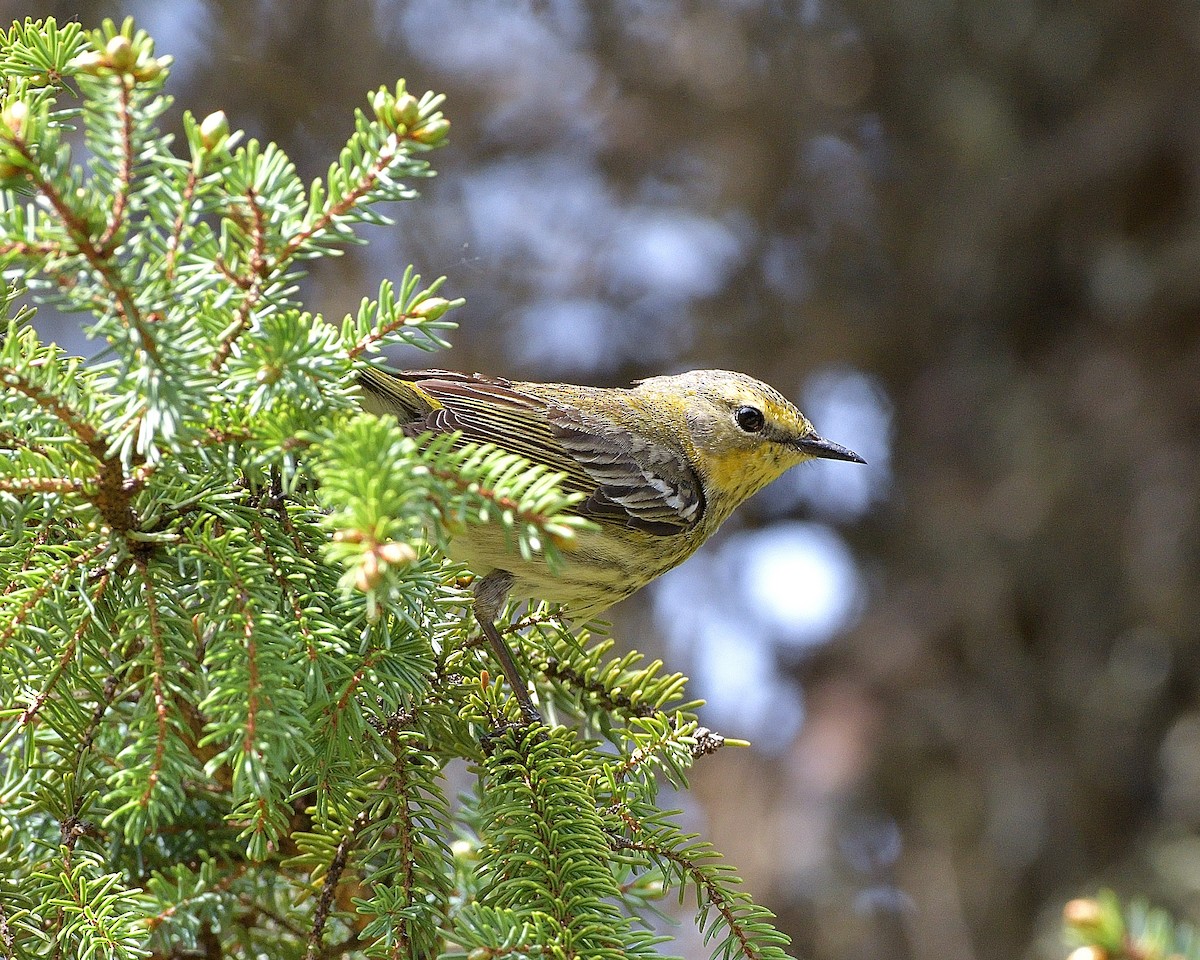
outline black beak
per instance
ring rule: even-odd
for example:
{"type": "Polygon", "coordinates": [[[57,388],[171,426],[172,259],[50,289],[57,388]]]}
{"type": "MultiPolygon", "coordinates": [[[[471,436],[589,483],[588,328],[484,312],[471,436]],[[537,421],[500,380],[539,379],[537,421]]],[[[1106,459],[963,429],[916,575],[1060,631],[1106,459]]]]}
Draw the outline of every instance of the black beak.
{"type": "Polygon", "coordinates": [[[845,447],[814,434],[813,434],[794,441],[794,445],[800,450],[812,457],[835,460],[839,460],[865,464],[866,462],[862,457],[845,447]]]}

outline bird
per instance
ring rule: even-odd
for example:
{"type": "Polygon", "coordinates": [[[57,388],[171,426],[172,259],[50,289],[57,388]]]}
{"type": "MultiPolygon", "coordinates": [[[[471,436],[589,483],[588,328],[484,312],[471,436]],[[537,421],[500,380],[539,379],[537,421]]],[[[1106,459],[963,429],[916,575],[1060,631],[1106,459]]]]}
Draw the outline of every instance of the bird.
{"type": "Polygon", "coordinates": [[[819,436],[808,419],[777,390],[743,373],[709,369],[645,378],[624,389],[510,380],[499,377],[435,369],[393,372],[368,364],[359,371],[360,403],[368,413],[396,417],[409,436],[456,433],[458,443],[487,443],[561,473],[560,489],[582,497],[571,509],[594,523],[580,531],[554,571],[541,556],[521,557],[498,524],[465,525],[453,531],[446,548],[449,558],[464,563],[476,576],[472,586],[474,614],[499,663],[527,722],[542,720],[496,621],[509,597],[558,603],[570,618],[592,619],[695,553],[741,503],[794,466],[815,458],[866,463],[856,452],[819,436]]]}

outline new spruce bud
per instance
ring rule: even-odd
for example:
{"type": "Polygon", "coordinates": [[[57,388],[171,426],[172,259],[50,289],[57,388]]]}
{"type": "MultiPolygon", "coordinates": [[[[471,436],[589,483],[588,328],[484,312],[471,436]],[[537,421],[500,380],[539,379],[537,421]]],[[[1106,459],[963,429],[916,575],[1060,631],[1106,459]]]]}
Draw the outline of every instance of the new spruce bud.
{"type": "Polygon", "coordinates": [[[393,120],[390,94],[386,89],[381,88],[371,94],[370,101],[372,110],[377,120],[390,128],[393,120]]]}
{"type": "Polygon", "coordinates": [[[419,318],[423,320],[436,320],[446,313],[450,306],[450,301],[440,297],[430,297],[411,307],[408,314],[414,318],[419,318]]]}
{"type": "Polygon", "coordinates": [[[229,127],[227,117],[223,111],[217,111],[206,116],[199,126],[200,139],[203,146],[210,151],[218,149],[229,137],[229,127]]]}
{"type": "Polygon", "coordinates": [[[394,108],[396,115],[405,126],[411,127],[419,120],[419,100],[411,94],[406,92],[397,97],[394,108]]]}
{"type": "Polygon", "coordinates": [[[407,566],[416,560],[416,552],[412,546],[407,543],[398,541],[390,541],[380,545],[376,551],[380,559],[390,566],[407,566]]]}
{"type": "Polygon", "coordinates": [[[108,58],[98,51],[90,50],[81,53],[71,60],[69,66],[78,72],[95,76],[104,72],[108,67],[108,58]]]}
{"type": "Polygon", "coordinates": [[[440,143],[446,136],[450,128],[450,121],[444,117],[431,120],[411,133],[411,137],[418,142],[431,146],[440,143]]]}
{"type": "Polygon", "coordinates": [[[6,139],[16,140],[23,139],[29,115],[29,109],[28,104],[20,100],[14,100],[6,105],[0,115],[0,121],[9,135],[6,139]]]}
{"type": "Polygon", "coordinates": [[[383,580],[384,574],[379,562],[379,558],[373,550],[364,554],[355,574],[355,585],[361,592],[366,593],[378,587],[383,580]]]}
{"type": "Polygon", "coordinates": [[[1088,898],[1070,900],[1064,907],[1063,912],[1064,923],[1069,926],[1082,931],[1094,930],[1100,926],[1103,920],[1103,912],[1101,906],[1096,900],[1088,898]]]}
{"type": "Polygon", "coordinates": [[[155,58],[151,57],[133,70],[133,75],[136,80],[140,82],[144,82],[152,80],[156,78],[161,74],[168,62],[170,62],[170,58],[155,58]]]}
{"type": "Polygon", "coordinates": [[[106,44],[105,56],[110,67],[118,73],[128,73],[134,67],[136,60],[130,38],[122,34],[117,34],[106,44]]]}

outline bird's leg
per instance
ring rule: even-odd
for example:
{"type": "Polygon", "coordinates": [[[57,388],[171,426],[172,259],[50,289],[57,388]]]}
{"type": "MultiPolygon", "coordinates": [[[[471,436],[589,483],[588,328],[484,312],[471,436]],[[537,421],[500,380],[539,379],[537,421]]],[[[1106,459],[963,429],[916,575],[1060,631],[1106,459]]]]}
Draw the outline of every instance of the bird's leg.
{"type": "Polygon", "coordinates": [[[473,587],[475,617],[490,645],[520,706],[526,721],[530,723],[540,723],[542,719],[530,696],[525,682],[521,676],[508,645],[497,629],[495,621],[503,606],[513,582],[513,576],[505,570],[495,570],[476,581],[473,587]]]}

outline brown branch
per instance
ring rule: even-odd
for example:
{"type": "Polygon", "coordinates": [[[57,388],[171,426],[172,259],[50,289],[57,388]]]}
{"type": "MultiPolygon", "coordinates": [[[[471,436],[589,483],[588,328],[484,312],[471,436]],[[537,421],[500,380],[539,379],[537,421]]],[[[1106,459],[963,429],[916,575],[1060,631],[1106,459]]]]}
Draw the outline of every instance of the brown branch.
{"type": "Polygon", "coordinates": [[[299,939],[305,936],[305,929],[300,925],[281,913],[252,898],[254,894],[242,893],[237,893],[237,899],[246,906],[245,923],[254,924],[260,915],[267,918],[299,939]]]}
{"type": "Polygon", "coordinates": [[[33,592],[10,618],[8,622],[0,632],[0,651],[5,648],[27,617],[41,600],[67,575],[80,566],[91,562],[109,545],[104,542],[95,544],[74,558],[69,563],[57,566],[33,592]]]}
{"type": "Polygon", "coordinates": [[[121,89],[118,111],[122,126],[121,137],[121,158],[117,173],[117,189],[113,199],[110,218],[107,228],[94,245],[106,258],[112,255],[111,245],[123,223],[132,181],[133,161],[133,117],[131,107],[131,97],[133,78],[126,76],[121,76],[121,89]]]}
{"type": "Polygon", "coordinates": [[[212,263],[216,270],[227,280],[232,284],[242,290],[247,291],[251,289],[253,282],[250,278],[239,274],[229,266],[221,256],[218,255],[213,258],[212,263]]]}
{"type": "Polygon", "coordinates": [[[312,929],[309,935],[305,960],[318,960],[322,955],[322,944],[323,932],[329,917],[337,886],[345,869],[351,849],[359,834],[369,821],[367,811],[363,810],[355,818],[346,834],[340,840],[326,872],[325,879],[315,909],[312,929]]]}
{"type": "Polygon", "coordinates": [[[250,231],[253,245],[249,264],[250,272],[249,282],[245,284],[246,295],[239,304],[234,321],[222,338],[210,366],[212,372],[219,372],[232,352],[234,344],[242,334],[259,302],[266,277],[283,263],[285,259],[282,255],[269,265],[265,256],[266,246],[266,220],[256,194],[252,188],[246,191],[245,198],[253,219],[253,224],[250,231]]]}
{"type": "Polygon", "coordinates": [[[0,429],[0,448],[7,450],[23,449],[35,454],[45,460],[51,460],[51,455],[49,449],[34,441],[8,430],[0,429]]]}
{"type": "MultiPolygon", "coordinates": [[[[251,593],[244,582],[233,569],[226,567],[232,585],[236,590],[237,612],[242,617],[248,670],[247,711],[246,727],[243,733],[242,748],[248,756],[257,753],[254,741],[257,729],[257,717],[262,686],[260,677],[255,632],[256,619],[251,611],[251,593]]],[[[202,729],[203,719],[195,706],[187,702],[183,710],[198,735],[202,729]]],[[[216,753],[212,745],[202,751],[193,744],[188,744],[189,750],[206,765],[216,753]]],[[[225,787],[232,783],[232,775],[228,770],[228,764],[223,764],[221,768],[213,772],[213,776],[225,787]]],[[[193,618],[193,630],[197,638],[197,660],[203,662],[203,640],[197,620],[193,618]]],[[[197,545],[205,555],[224,567],[224,559],[206,547],[197,545]]],[[[264,818],[264,803],[260,800],[258,807],[256,830],[261,830],[264,818]]]]}
{"type": "Polygon", "coordinates": [[[0,257],[15,254],[25,258],[44,257],[55,255],[61,253],[60,245],[50,242],[31,242],[18,240],[0,243],[0,257]]]}
{"type": "Polygon", "coordinates": [[[247,684],[247,716],[246,727],[243,739],[243,750],[248,757],[255,752],[254,740],[256,732],[260,687],[259,668],[254,630],[254,617],[249,611],[250,595],[243,585],[239,585],[239,602],[243,615],[243,633],[246,643],[248,677],[247,684]]]}
{"type": "Polygon", "coordinates": [[[361,664],[347,682],[345,689],[333,709],[333,715],[331,719],[331,727],[336,731],[341,713],[346,709],[353,693],[361,684],[367,673],[387,652],[385,649],[376,649],[364,657],[361,664]]]}
{"type": "Polygon", "coordinates": [[[179,249],[182,243],[182,234],[187,221],[187,216],[194,198],[198,180],[197,172],[193,167],[188,174],[178,215],[174,223],[166,245],[165,275],[170,280],[175,279],[176,261],[179,249]]]}
{"type": "Polygon", "coordinates": [[[660,848],[652,844],[634,841],[606,831],[612,845],[618,849],[645,853],[655,858],[661,858],[675,864],[691,881],[697,888],[703,891],[707,899],[724,919],[727,927],[737,940],[742,954],[750,960],[756,960],[763,955],[754,945],[750,936],[744,928],[730,902],[718,885],[707,876],[697,864],[673,850],[660,848]]]}
{"type": "MultiPolygon", "coordinates": [[[[414,891],[416,887],[415,866],[416,859],[413,853],[412,825],[408,805],[409,782],[410,778],[405,758],[408,751],[400,735],[401,725],[406,720],[411,721],[411,715],[394,715],[388,727],[387,735],[394,758],[393,772],[384,783],[385,793],[399,797],[400,814],[392,822],[400,843],[399,862],[402,873],[400,882],[405,895],[406,906],[414,903],[414,891]]],[[[401,921],[403,927],[397,931],[391,954],[393,960],[406,960],[410,955],[410,940],[407,921],[401,921]]]]}
{"type": "Polygon", "coordinates": [[[10,367],[0,367],[0,380],[10,388],[24,395],[57,419],[86,446],[89,452],[98,462],[100,469],[94,480],[96,492],[86,497],[100,513],[110,528],[123,535],[136,528],[137,524],[131,506],[133,496],[141,483],[127,481],[120,459],[108,455],[108,441],[80,412],[68,406],[57,396],[27,378],[17,369],[10,367]]]}
{"type": "MultiPolygon", "coordinates": [[[[21,570],[29,569],[31,559],[37,551],[46,541],[45,531],[39,531],[31,538],[24,556],[21,562],[21,570]]],[[[10,578],[0,591],[0,597],[5,597],[21,588],[24,584],[17,578],[10,578]]]]}
{"type": "Polygon", "coordinates": [[[274,266],[276,268],[291,258],[303,244],[326,230],[334,220],[348,213],[378,182],[384,173],[401,153],[399,139],[392,135],[388,142],[392,149],[383,150],[372,166],[355,187],[345,195],[342,199],[314,221],[308,228],[297,232],[287,243],[276,260],[274,266]]]}
{"type": "Polygon", "coordinates": [[[140,557],[135,561],[142,580],[152,646],[154,667],[152,677],[152,687],[154,699],[157,731],[154,756],[151,765],[146,787],[139,804],[144,808],[148,806],[162,770],[168,734],[168,724],[166,700],[163,681],[165,670],[165,660],[162,625],[158,613],[158,602],[145,559],[140,557]]]}
{"type": "Polygon", "coordinates": [[[562,615],[558,613],[549,613],[535,614],[531,613],[502,628],[499,632],[506,635],[519,632],[529,627],[533,627],[555,623],[562,624],[562,615]]]}
{"type": "MultiPolygon", "coordinates": [[[[635,771],[643,766],[670,740],[678,734],[678,730],[672,727],[664,737],[659,737],[653,746],[640,746],[634,750],[615,773],[612,780],[616,784],[622,784],[635,771]]],[[[609,804],[609,809],[616,809],[624,806],[619,794],[614,793],[609,804]]],[[[707,733],[707,728],[702,728],[707,733]]]]}
{"type": "Polygon", "coordinates": [[[233,865],[231,873],[221,878],[210,888],[204,890],[192,896],[182,898],[174,903],[169,907],[155,915],[147,918],[144,922],[149,930],[153,930],[172,917],[182,908],[187,906],[191,902],[206,896],[227,892],[236,881],[250,869],[250,865],[246,863],[233,865]]]}
{"type": "Polygon", "coordinates": [[[205,439],[201,441],[196,441],[199,446],[222,445],[246,442],[252,439],[253,434],[246,430],[225,430],[213,427],[205,428],[205,439]]]}
{"type": "MultiPolygon", "coordinates": [[[[266,256],[266,233],[265,220],[256,194],[250,190],[245,197],[255,220],[251,232],[254,242],[250,265],[252,280],[248,283],[226,268],[222,269],[230,280],[247,291],[247,295],[240,303],[235,320],[219,345],[210,367],[215,372],[221,369],[231,353],[235,342],[240,337],[261,297],[262,287],[267,277],[278,271],[290,261],[304,244],[323,232],[338,218],[345,215],[378,184],[379,180],[400,154],[400,141],[394,137],[388,141],[392,148],[383,150],[355,187],[305,228],[294,233],[277,255],[268,260],[266,256]]],[[[351,349],[351,357],[359,356],[366,347],[366,343],[351,349]]]]}
{"type": "Polygon", "coordinates": [[[31,494],[42,493],[74,494],[83,492],[84,486],[82,481],[68,478],[47,477],[43,478],[0,478],[0,491],[6,492],[18,497],[31,494]]]}
{"type": "Polygon", "coordinates": [[[414,313],[402,313],[394,320],[371,332],[347,351],[349,359],[356,359],[360,356],[372,345],[381,341],[389,334],[407,325],[409,321],[418,315],[414,313]]]}
{"type": "Polygon", "coordinates": [[[16,368],[4,366],[0,368],[0,379],[9,387],[25,395],[41,408],[48,412],[61,422],[87,447],[89,451],[98,461],[103,462],[107,453],[108,443],[81,413],[64,404],[57,396],[44,390],[41,386],[29,380],[16,368]]]}
{"type": "MultiPolygon", "coordinates": [[[[93,620],[90,610],[84,615],[59,658],[57,663],[42,689],[21,714],[19,722],[22,727],[27,726],[33,721],[49,698],[58,682],[73,659],[80,640],[93,620]]],[[[109,583],[110,574],[107,570],[101,577],[90,599],[92,608],[99,603],[109,583]]]]}
{"type": "Polygon", "coordinates": [[[608,711],[625,710],[637,717],[646,717],[662,715],[662,711],[648,704],[635,704],[628,695],[612,692],[601,683],[590,679],[569,666],[561,663],[555,658],[551,658],[547,661],[544,673],[547,678],[575,686],[583,693],[591,697],[594,703],[608,711]]]}
{"type": "MultiPolygon", "coordinates": [[[[115,956],[124,951],[121,944],[109,937],[102,922],[111,915],[104,912],[93,909],[93,905],[80,897],[81,885],[72,884],[59,884],[60,897],[63,891],[73,899],[78,916],[91,927],[93,939],[107,946],[103,952],[111,956],[115,956]]],[[[56,938],[55,952],[56,956],[61,948],[62,941],[56,938]]],[[[62,916],[62,911],[60,907],[60,921],[62,916]]]]}
{"type": "MultiPolygon", "coordinates": [[[[207,921],[201,927],[198,937],[203,953],[202,960],[223,960],[224,954],[220,938],[213,928],[212,921],[207,921]]],[[[180,960],[177,956],[173,956],[170,960],[180,960]]]]}
{"type": "MultiPolygon", "coordinates": [[[[92,240],[88,222],[73,209],[53,183],[42,176],[40,168],[28,142],[18,136],[8,141],[17,148],[29,165],[28,175],[33,185],[48,201],[67,231],[79,252],[102,279],[113,297],[111,307],[126,328],[137,331],[140,347],[157,361],[157,349],[134,298],[120,277],[112,259],[113,251],[92,240]]],[[[73,278],[58,274],[58,279],[73,285],[73,278]]]]}
{"type": "Polygon", "coordinates": [[[135,635],[120,655],[121,666],[106,678],[103,685],[100,699],[98,700],[91,719],[80,740],[78,763],[82,764],[83,756],[92,746],[104,716],[114,701],[118,688],[134,665],[134,659],[143,648],[143,639],[135,635]]]}
{"type": "MultiPolygon", "coordinates": [[[[77,768],[82,768],[84,756],[92,747],[102,719],[114,700],[121,681],[133,665],[133,659],[141,648],[141,638],[135,637],[122,653],[123,666],[106,678],[101,697],[94,710],[92,718],[81,738],[76,762],[77,768]]],[[[93,823],[79,819],[79,814],[85,798],[78,796],[71,813],[60,822],[60,845],[65,848],[63,863],[65,870],[71,868],[73,850],[79,839],[95,830],[93,823]]],[[[64,907],[59,907],[51,931],[61,929],[65,914],[64,907]]],[[[55,960],[61,956],[62,940],[55,938],[55,945],[51,957],[55,960]]]]}
{"type": "Polygon", "coordinates": [[[462,492],[478,496],[513,514],[518,520],[544,530],[551,521],[551,517],[541,512],[521,508],[519,502],[509,497],[499,494],[495,490],[481,485],[476,481],[468,480],[456,472],[430,466],[429,470],[430,474],[448,483],[462,492]]]}

